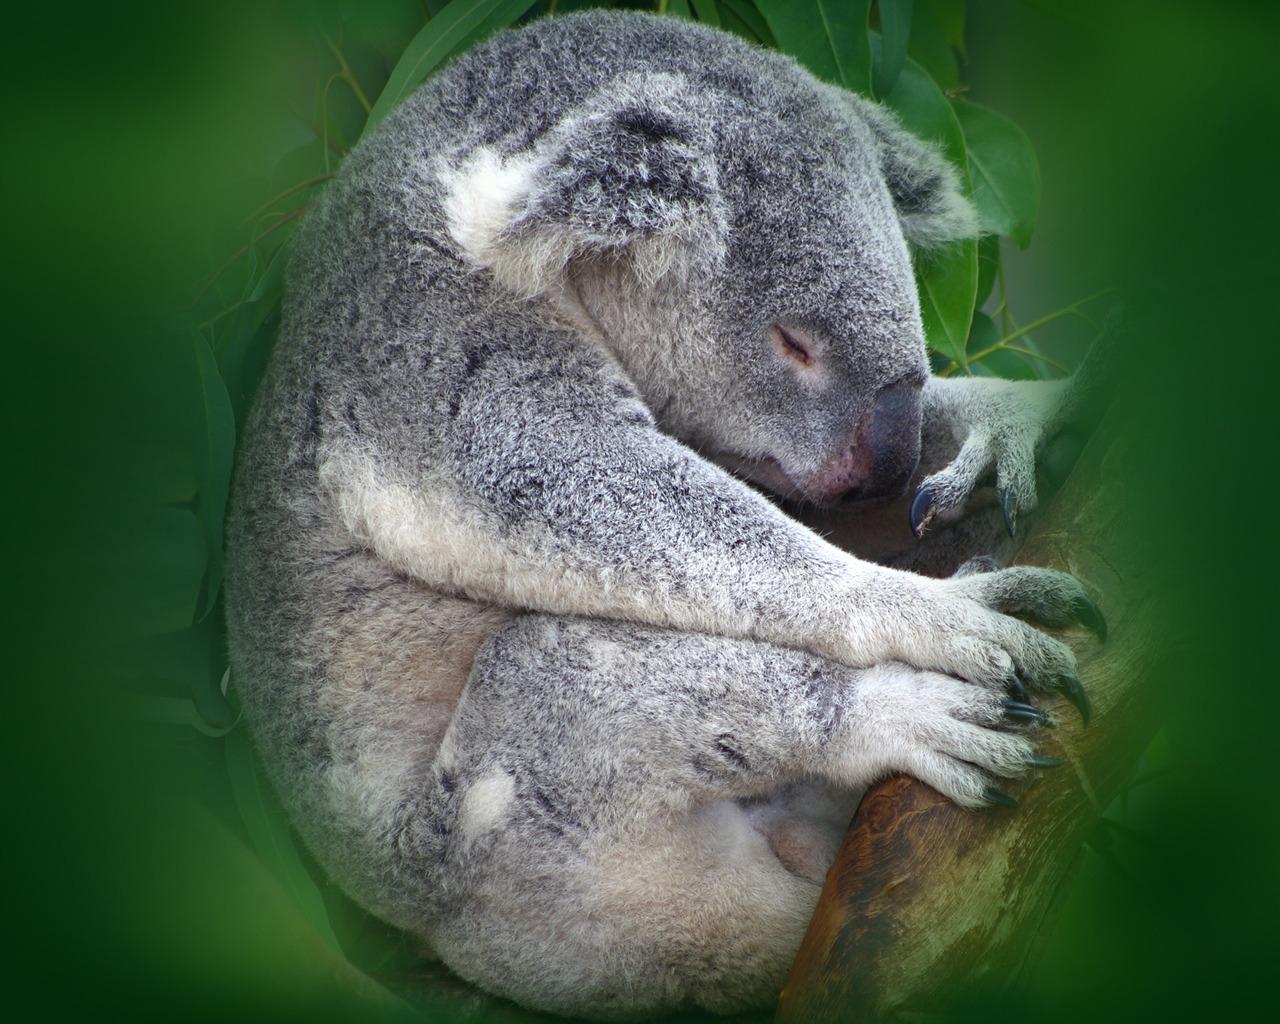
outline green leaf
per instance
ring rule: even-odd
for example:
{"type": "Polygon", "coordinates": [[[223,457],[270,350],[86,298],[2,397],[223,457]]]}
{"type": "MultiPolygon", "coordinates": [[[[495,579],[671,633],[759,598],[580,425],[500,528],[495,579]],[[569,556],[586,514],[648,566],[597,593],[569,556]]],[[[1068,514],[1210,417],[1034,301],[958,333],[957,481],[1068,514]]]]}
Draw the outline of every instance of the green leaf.
{"type": "Polygon", "coordinates": [[[188,699],[154,695],[136,695],[126,698],[130,716],[149,723],[190,727],[207,736],[216,737],[227,736],[234,726],[216,726],[208,722],[198,709],[193,700],[188,699]]]}
{"type": "Polygon", "coordinates": [[[203,616],[213,607],[219,593],[223,564],[222,533],[231,475],[235,444],[235,421],[230,399],[218,369],[217,362],[203,335],[193,328],[190,333],[199,388],[200,402],[193,443],[194,460],[199,497],[199,504],[208,552],[208,578],[203,616]]]}
{"type": "MultiPolygon", "coordinates": [[[[978,272],[976,239],[955,243],[939,254],[920,258],[917,263],[917,281],[919,285],[922,317],[929,345],[965,367],[965,344],[976,298],[978,272]]],[[[907,128],[920,137],[941,144],[947,156],[955,165],[966,194],[971,191],[964,134],[952,106],[932,79],[916,62],[908,58],[893,90],[884,100],[900,117],[907,128]]]]}
{"type": "Polygon", "coordinates": [[[911,29],[913,0],[880,0],[879,6],[882,42],[880,61],[875,65],[874,88],[876,96],[883,97],[891,91],[896,83],[906,58],[911,29]]]}
{"type": "Polygon", "coordinates": [[[936,16],[931,4],[921,0],[913,6],[910,42],[908,52],[934,79],[944,90],[955,90],[960,86],[959,71],[955,52],[947,34],[936,16]]]}
{"type": "MultiPolygon", "coordinates": [[[[939,143],[943,146],[947,156],[956,166],[967,190],[971,188],[966,152],[966,139],[953,106],[930,76],[917,62],[908,57],[893,90],[883,98],[885,103],[898,114],[906,128],[922,138],[939,143]]],[[[873,34],[873,45],[880,45],[873,34]]]]}
{"type": "Polygon", "coordinates": [[[953,360],[963,368],[967,366],[965,351],[968,331],[972,318],[977,276],[977,240],[969,239],[952,245],[940,255],[918,261],[916,273],[920,294],[922,319],[928,344],[953,360]]]}
{"type": "Polygon", "coordinates": [[[737,16],[763,45],[777,48],[777,43],[764,18],[754,4],[748,0],[719,0],[721,7],[737,16]]]}
{"type": "Polygon", "coordinates": [[[967,53],[964,40],[965,10],[965,0],[928,0],[928,5],[934,18],[942,30],[949,45],[955,48],[967,61],[967,53]]]}
{"type": "Polygon", "coordinates": [[[225,751],[228,773],[235,801],[259,858],[281,884],[294,904],[334,948],[341,949],[332,928],[320,892],[302,862],[294,845],[284,812],[258,769],[247,729],[240,727],[232,730],[225,739],[225,751]]]}
{"type": "Polygon", "coordinates": [[[690,0],[699,21],[716,27],[720,27],[720,19],[715,0],[690,0]]]}
{"type": "Polygon", "coordinates": [[[975,202],[982,230],[1010,238],[1024,249],[1029,245],[1037,217],[1040,193],[1040,174],[1034,150],[1026,135],[1009,119],[986,107],[957,99],[953,104],[964,133],[973,180],[975,202]]]}
{"type": "Polygon", "coordinates": [[[197,516],[191,510],[166,506],[141,506],[123,523],[110,562],[113,572],[118,570],[118,578],[141,636],[153,636],[187,629],[192,623],[208,560],[208,550],[204,532],[197,516]]]}
{"type": "Polygon", "coordinates": [[[1001,255],[999,237],[995,235],[988,235],[979,239],[978,248],[978,276],[975,300],[975,308],[981,308],[990,296],[998,275],[1001,255]]]}
{"type": "MultiPolygon", "coordinates": [[[[997,350],[979,360],[969,364],[969,368],[975,375],[992,376],[1014,380],[1031,380],[1039,378],[1033,362],[1020,353],[1007,350],[997,350]]],[[[1000,330],[991,318],[982,312],[975,312],[968,339],[968,350],[971,355],[981,352],[998,343],[1001,338],[1000,330]]]]}
{"type": "Polygon", "coordinates": [[[422,83],[431,72],[461,46],[465,45],[478,30],[509,25],[531,8],[536,0],[454,0],[424,26],[410,43],[397,63],[369,115],[362,134],[366,135],[422,83]]]}
{"type": "Polygon", "coordinates": [[[692,20],[693,16],[689,4],[688,0],[668,0],[667,7],[665,13],[666,15],[680,18],[686,20],[692,20]]]}
{"type": "Polygon", "coordinates": [[[872,63],[868,27],[871,0],[756,0],[756,6],[766,21],[781,50],[797,58],[816,76],[862,94],[870,95],[872,63]]]}

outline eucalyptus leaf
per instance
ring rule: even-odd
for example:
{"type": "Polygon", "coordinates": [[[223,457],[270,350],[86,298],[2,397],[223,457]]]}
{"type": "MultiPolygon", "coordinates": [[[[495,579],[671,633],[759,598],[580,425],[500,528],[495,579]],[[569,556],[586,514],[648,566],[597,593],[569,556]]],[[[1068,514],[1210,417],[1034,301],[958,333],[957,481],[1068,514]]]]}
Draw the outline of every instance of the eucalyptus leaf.
{"type": "Polygon", "coordinates": [[[946,32],[935,15],[933,5],[923,0],[917,0],[913,7],[910,40],[908,50],[909,55],[918,62],[943,89],[954,90],[960,86],[959,69],[955,52],[946,32]]]}
{"type": "Polygon", "coordinates": [[[967,59],[967,53],[964,40],[965,12],[965,0],[927,0],[927,5],[934,18],[942,30],[948,43],[967,59]]]}
{"type": "Polygon", "coordinates": [[[127,704],[130,716],[141,721],[157,724],[190,727],[207,736],[216,737],[226,736],[234,726],[217,726],[207,722],[193,701],[189,699],[152,695],[138,695],[129,698],[127,704]]]}
{"type": "Polygon", "coordinates": [[[975,299],[975,308],[980,308],[988,301],[999,273],[1001,255],[999,237],[995,235],[985,235],[978,240],[978,275],[975,299]]]}
{"type": "MultiPolygon", "coordinates": [[[[940,253],[920,258],[917,263],[917,280],[920,292],[921,312],[928,344],[965,367],[965,345],[975,303],[978,279],[977,239],[967,239],[953,244],[940,253]]],[[[971,193],[964,134],[951,104],[936,84],[918,63],[908,58],[894,88],[884,100],[900,117],[907,128],[920,137],[941,144],[947,156],[955,165],[965,193],[971,193]]]]}
{"type": "MultiPolygon", "coordinates": [[[[994,376],[1006,379],[1025,380],[1038,379],[1038,373],[1032,361],[1020,353],[1007,350],[995,350],[982,358],[969,363],[969,369],[976,375],[994,376]]],[[[967,345],[970,359],[975,355],[991,348],[999,342],[1002,336],[999,328],[987,314],[979,311],[974,314],[967,345]]]]}
{"type": "Polygon", "coordinates": [[[912,23],[913,0],[880,0],[879,7],[882,40],[881,57],[875,66],[874,89],[876,96],[883,97],[891,91],[896,83],[906,58],[912,23]]]}
{"type": "MultiPolygon", "coordinates": [[[[956,166],[961,175],[966,191],[971,189],[966,151],[966,137],[952,105],[932,78],[916,61],[908,58],[905,62],[894,89],[882,100],[898,114],[906,128],[922,138],[942,144],[948,157],[956,166]]],[[[872,45],[878,47],[880,43],[878,38],[872,33],[872,45]]]]}
{"type": "Polygon", "coordinates": [[[928,344],[953,360],[963,368],[968,366],[965,353],[968,330],[971,321],[977,280],[977,240],[967,239],[954,244],[942,253],[918,262],[916,273],[920,296],[922,319],[928,344]]]}
{"type": "Polygon", "coordinates": [[[721,0],[719,13],[721,18],[720,25],[722,29],[737,35],[752,43],[759,43],[760,37],[747,26],[728,5],[721,0]]]}
{"type": "Polygon", "coordinates": [[[466,44],[475,31],[489,25],[509,25],[531,8],[536,0],[454,0],[424,26],[410,43],[397,63],[367,118],[363,132],[365,136],[422,83],[429,74],[460,47],[466,44]]]}
{"type": "Polygon", "coordinates": [[[739,18],[763,45],[777,48],[777,43],[767,23],[756,6],[749,0],[719,0],[721,8],[731,12],[739,18]]]}
{"type": "Polygon", "coordinates": [[[333,947],[340,950],[340,946],[331,926],[321,894],[304,866],[294,845],[285,814],[258,768],[247,729],[242,725],[227,734],[224,745],[228,773],[234,798],[258,857],[280,883],[294,904],[333,947]]]}
{"type": "Polygon", "coordinates": [[[689,0],[668,0],[666,11],[666,15],[680,18],[686,20],[692,20],[693,15],[689,5],[689,0]]]}
{"type": "Polygon", "coordinates": [[[131,608],[131,621],[137,621],[140,635],[153,636],[186,629],[192,624],[208,560],[208,547],[200,520],[191,510],[169,506],[141,506],[122,524],[112,563],[120,567],[121,586],[131,608]]]}
{"type": "Polygon", "coordinates": [[[872,63],[868,27],[870,0],[757,0],[755,5],[763,16],[780,49],[796,58],[818,77],[870,96],[872,63]]]}
{"type": "Polygon", "coordinates": [[[699,21],[709,25],[719,27],[721,22],[716,4],[716,0],[690,0],[699,21]]]}
{"type": "Polygon", "coordinates": [[[957,99],[953,105],[965,136],[974,188],[974,197],[982,230],[1008,237],[1024,249],[1029,245],[1037,218],[1040,194],[1040,174],[1034,150],[1025,133],[1009,119],[985,106],[957,99]]]}
{"type": "Polygon", "coordinates": [[[200,393],[200,412],[193,439],[194,460],[199,494],[199,505],[208,551],[208,578],[203,616],[214,606],[220,586],[223,560],[222,533],[235,447],[235,422],[231,402],[219,371],[217,362],[203,335],[192,328],[190,335],[200,393]]]}

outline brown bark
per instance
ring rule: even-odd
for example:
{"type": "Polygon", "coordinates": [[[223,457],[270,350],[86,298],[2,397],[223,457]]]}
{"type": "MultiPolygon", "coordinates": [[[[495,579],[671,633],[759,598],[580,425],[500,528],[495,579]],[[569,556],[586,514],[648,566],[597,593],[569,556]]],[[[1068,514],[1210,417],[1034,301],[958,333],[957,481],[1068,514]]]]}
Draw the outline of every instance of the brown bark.
{"type": "Polygon", "coordinates": [[[1017,563],[1049,566],[1074,573],[1105,612],[1111,629],[1104,645],[1080,628],[1060,633],[1079,657],[1080,677],[1093,704],[1092,724],[1084,726],[1075,710],[1057,695],[1039,701],[1059,722],[1043,734],[1042,752],[1066,759],[1063,768],[1040,771],[1006,787],[1023,805],[1017,809],[962,810],[924,784],[904,776],[888,779],[867,792],[844,840],[780,1001],[776,1021],[782,1024],[910,1019],[939,1012],[956,996],[981,997],[1004,991],[1031,965],[1071,885],[1085,838],[1134,768],[1165,714],[1160,676],[1173,646],[1158,633],[1167,586],[1167,568],[1143,542],[1141,507],[1126,492],[1125,458],[1134,436],[1133,424],[1113,409],[1017,555],[1017,563]]]}

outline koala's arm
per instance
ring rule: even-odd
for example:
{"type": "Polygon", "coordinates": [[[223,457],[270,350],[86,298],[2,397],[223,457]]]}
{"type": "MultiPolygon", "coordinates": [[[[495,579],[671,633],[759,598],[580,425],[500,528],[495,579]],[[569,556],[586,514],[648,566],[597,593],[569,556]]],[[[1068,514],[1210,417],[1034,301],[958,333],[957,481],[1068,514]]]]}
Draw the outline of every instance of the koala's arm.
{"type": "Polygon", "coordinates": [[[452,358],[452,380],[441,364],[428,394],[419,375],[393,372],[357,380],[349,397],[338,397],[321,452],[320,483],[349,532],[395,568],[436,587],[521,609],[612,618],[782,643],[858,667],[893,660],[997,685],[1019,671],[1034,685],[1055,686],[1073,672],[1067,648],[1001,611],[1018,610],[1063,625],[1083,593],[1069,576],[1029,568],[937,581],[859,561],[787,517],[750,488],[658,430],[648,410],[617,367],[582,337],[501,306],[466,326],[471,342],[452,358]]]}

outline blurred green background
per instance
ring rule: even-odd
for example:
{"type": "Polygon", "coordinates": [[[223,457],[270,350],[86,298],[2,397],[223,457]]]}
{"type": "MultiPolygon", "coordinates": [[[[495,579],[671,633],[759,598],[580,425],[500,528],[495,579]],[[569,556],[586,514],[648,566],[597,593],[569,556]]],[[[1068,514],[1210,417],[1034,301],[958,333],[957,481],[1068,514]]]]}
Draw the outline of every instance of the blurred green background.
{"type": "MultiPolygon", "coordinates": [[[[278,193],[328,171],[357,136],[366,113],[341,64],[374,101],[396,58],[439,4],[28,5],[6,13],[4,205],[4,535],[7,540],[5,870],[8,997],[28,1018],[357,1019],[409,1012],[344,966],[394,973],[412,958],[408,946],[316,882],[257,781],[230,693],[222,700],[219,617],[203,614],[212,597],[209,481],[219,474],[210,428],[240,413],[271,326],[271,244],[288,236],[278,193]],[[218,399],[192,344],[194,327],[224,362],[228,398],[218,399]],[[271,228],[269,238],[210,280],[250,239],[271,228]],[[232,375],[223,345],[244,348],[232,375]],[[318,101],[331,117],[315,131],[318,101]]],[[[1107,288],[1135,296],[1143,347],[1136,386],[1155,401],[1140,470],[1151,528],[1177,560],[1198,643],[1176,678],[1177,707],[1143,765],[1153,780],[1133,791],[1111,841],[1098,837],[1031,990],[975,1015],[1024,1020],[1231,1019],[1274,1004],[1280,883],[1275,767],[1280,700],[1271,652],[1278,584],[1273,535],[1277,271],[1278,22],[1274,4],[1176,0],[1078,4],[969,0],[956,94],[1005,114],[1025,132],[1039,159],[1042,201],[1031,246],[1000,242],[1009,313],[1024,324],[1107,288]]],[[[1067,316],[1035,333],[1036,352],[1073,366],[1094,331],[1067,316]]],[[[434,1014],[484,1020],[507,1011],[456,992],[434,1014]]],[[[750,5],[724,3],[729,14],[750,30],[750,5]]]]}

